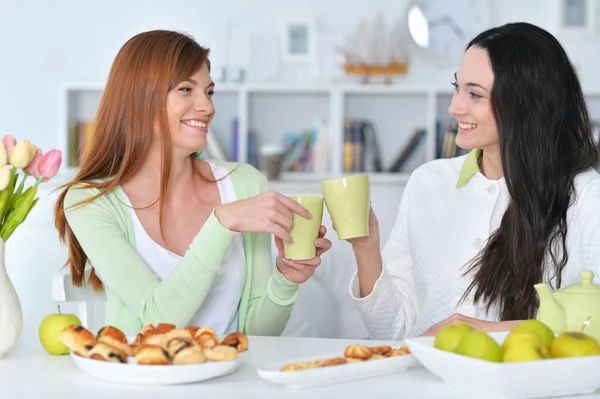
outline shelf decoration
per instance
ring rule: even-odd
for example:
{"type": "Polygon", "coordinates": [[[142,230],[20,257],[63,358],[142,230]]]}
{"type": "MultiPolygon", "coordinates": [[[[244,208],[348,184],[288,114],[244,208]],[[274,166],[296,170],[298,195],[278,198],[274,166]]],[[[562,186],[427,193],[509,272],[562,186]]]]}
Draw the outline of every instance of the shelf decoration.
{"type": "Polygon", "coordinates": [[[362,20],[356,29],[346,37],[344,45],[336,49],[342,54],[344,60],[342,67],[348,74],[361,76],[363,83],[367,83],[373,77],[383,77],[384,83],[390,83],[393,76],[405,75],[408,71],[410,62],[410,39],[404,26],[404,22],[399,18],[394,21],[389,31],[387,30],[383,13],[378,13],[372,22],[362,20]]]}

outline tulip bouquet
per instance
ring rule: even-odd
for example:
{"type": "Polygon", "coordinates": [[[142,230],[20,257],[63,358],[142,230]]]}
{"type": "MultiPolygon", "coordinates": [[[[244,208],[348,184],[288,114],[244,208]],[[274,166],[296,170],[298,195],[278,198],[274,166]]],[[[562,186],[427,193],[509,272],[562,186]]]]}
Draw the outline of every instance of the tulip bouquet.
{"type": "Polygon", "coordinates": [[[41,150],[27,140],[18,141],[7,133],[0,142],[0,237],[5,243],[15,230],[26,218],[31,210],[36,204],[38,200],[36,196],[38,187],[40,183],[49,181],[58,172],[62,159],[61,151],[53,149],[43,154],[41,150]],[[35,183],[25,189],[25,183],[29,176],[35,178],[35,183]]]}

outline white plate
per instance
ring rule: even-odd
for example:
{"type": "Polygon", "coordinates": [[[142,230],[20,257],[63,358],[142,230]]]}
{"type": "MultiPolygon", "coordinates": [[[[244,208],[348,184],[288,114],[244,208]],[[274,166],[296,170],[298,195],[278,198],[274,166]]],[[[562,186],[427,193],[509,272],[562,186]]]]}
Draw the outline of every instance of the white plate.
{"type": "Polygon", "coordinates": [[[128,359],[130,363],[115,363],[85,358],[71,353],[71,356],[79,368],[85,373],[97,379],[118,383],[142,385],[167,385],[191,383],[207,380],[233,373],[241,366],[245,354],[241,352],[236,360],[223,362],[209,361],[201,364],[181,365],[139,365],[135,363],[135,356],[128,359]]]}
{"type": "Polygon", "coordinates": [[[295,371],[282,372],[280,369],[284,364],[339,357],[343,357],[343,353],[338,352],[326,354],[292,359],[268,364],[257,369],[258,375],[265,380],[271,383],[292,388],[298,388],[320,386],[385,375],[403,371],[417,364],[416,359],[410,354],[369,361],[360,362],[295,371]]]}
{"type": "MultiPolygon", "coordinates": [[[[600,356],[594,356],[560,359],[551,359],[514,363],[498,363],[485,361],[460,355],[437,349],[433,347],[435,337],[419,337],[405,340],[408,346],[416,359],[426,368],[445,382],[458,388],[500,398],[537,398],[591,393],[600,388],[600,356]]],[[[508,332],[489,333],[497,342],[502,343],[508,332]]]]}

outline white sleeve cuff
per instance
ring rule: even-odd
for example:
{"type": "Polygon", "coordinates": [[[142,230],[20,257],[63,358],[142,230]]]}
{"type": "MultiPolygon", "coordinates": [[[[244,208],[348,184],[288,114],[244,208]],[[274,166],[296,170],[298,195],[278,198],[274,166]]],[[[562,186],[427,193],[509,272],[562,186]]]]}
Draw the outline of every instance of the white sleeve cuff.
{"type": "Polygon", "coordinates": [[[388,276],[383,267],[382,271],[379,277],[376,281],[374,285],[373,289],[370,294],[364,297],[360,297],[360,289],[358,276],[356,271],[350,280],[349,289],[350,295],[353,300],[360,302],[364,302],[369,300],[374,295],[378,288],[380,282],[388,278],[388,276]]]}

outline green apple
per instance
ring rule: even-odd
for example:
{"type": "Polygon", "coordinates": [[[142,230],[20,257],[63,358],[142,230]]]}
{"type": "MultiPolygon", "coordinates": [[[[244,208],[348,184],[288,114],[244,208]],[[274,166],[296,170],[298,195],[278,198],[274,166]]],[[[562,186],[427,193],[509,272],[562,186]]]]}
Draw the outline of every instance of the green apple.
{"type": "Polygon", "coordinates": [[[514,342],[504,350],[502,362],[519,362],[540,360],[550,358],[550,354],[547,346],[543,344],[541,340],[536,341],[534,340],[521,340],[523,341],[514,342]]]}
{"type": "Polygon", "coordinates": [[[471,326],[465,323],[461,322],[457,322],[448,325],[441,328],[436,335],[434,343],[434,347],[438,349],[445,350],[450,352],[454,352],[459,343],[464,336],[474,330],[471,326]]]}
{"type": "Polygon", "coordinates": [[[463,337],[456,348],[455,353],[466,356],[493,362],[501,362],[502,360],[503,354],[501,346],[490,336],[486,332],[480,331],[472,331],[463,337]]]}
{"type": "Polygon", "coordinates": [[[80,319],[76,315],[70,314],[61,314],[59,308],[59,313],[47,315],[42,321],[39,327],[39,340],[44,349],[51,355],[61,355],[68,354],[70,351],[68,347],[60,340],[61,332],[67,327],[73,325],[81,326],[82,324],[80,319]]]}
{"type": "Polygon", "coordinates": [[[558,358],[574,357],[585,356],[600,355],[600,345],[596,339],[582,332],[565,332],[558,335],[553,341],[550,347],[551,357],[558,358]]]}
{"type": "Polygon", "coordinates": [[[531,331],[539,335],[543,341],[545,345],[549,347],[554,339],[555,335],[551,328],[542,322],[538,320],[533,319],[529,319],[522,322],[516,325],[511,331],[519,331],[523,330],[527,331],[531,331]]]}
{"type": "Polygon", "coordinates": [[[534,345],[548,347],[540,336],[540,335],[532,331],[523,329],[521,330],[511,330],[502,345],[503,351],[506,351],[510,346],[524,342],[529,342],[534,345]]]}

